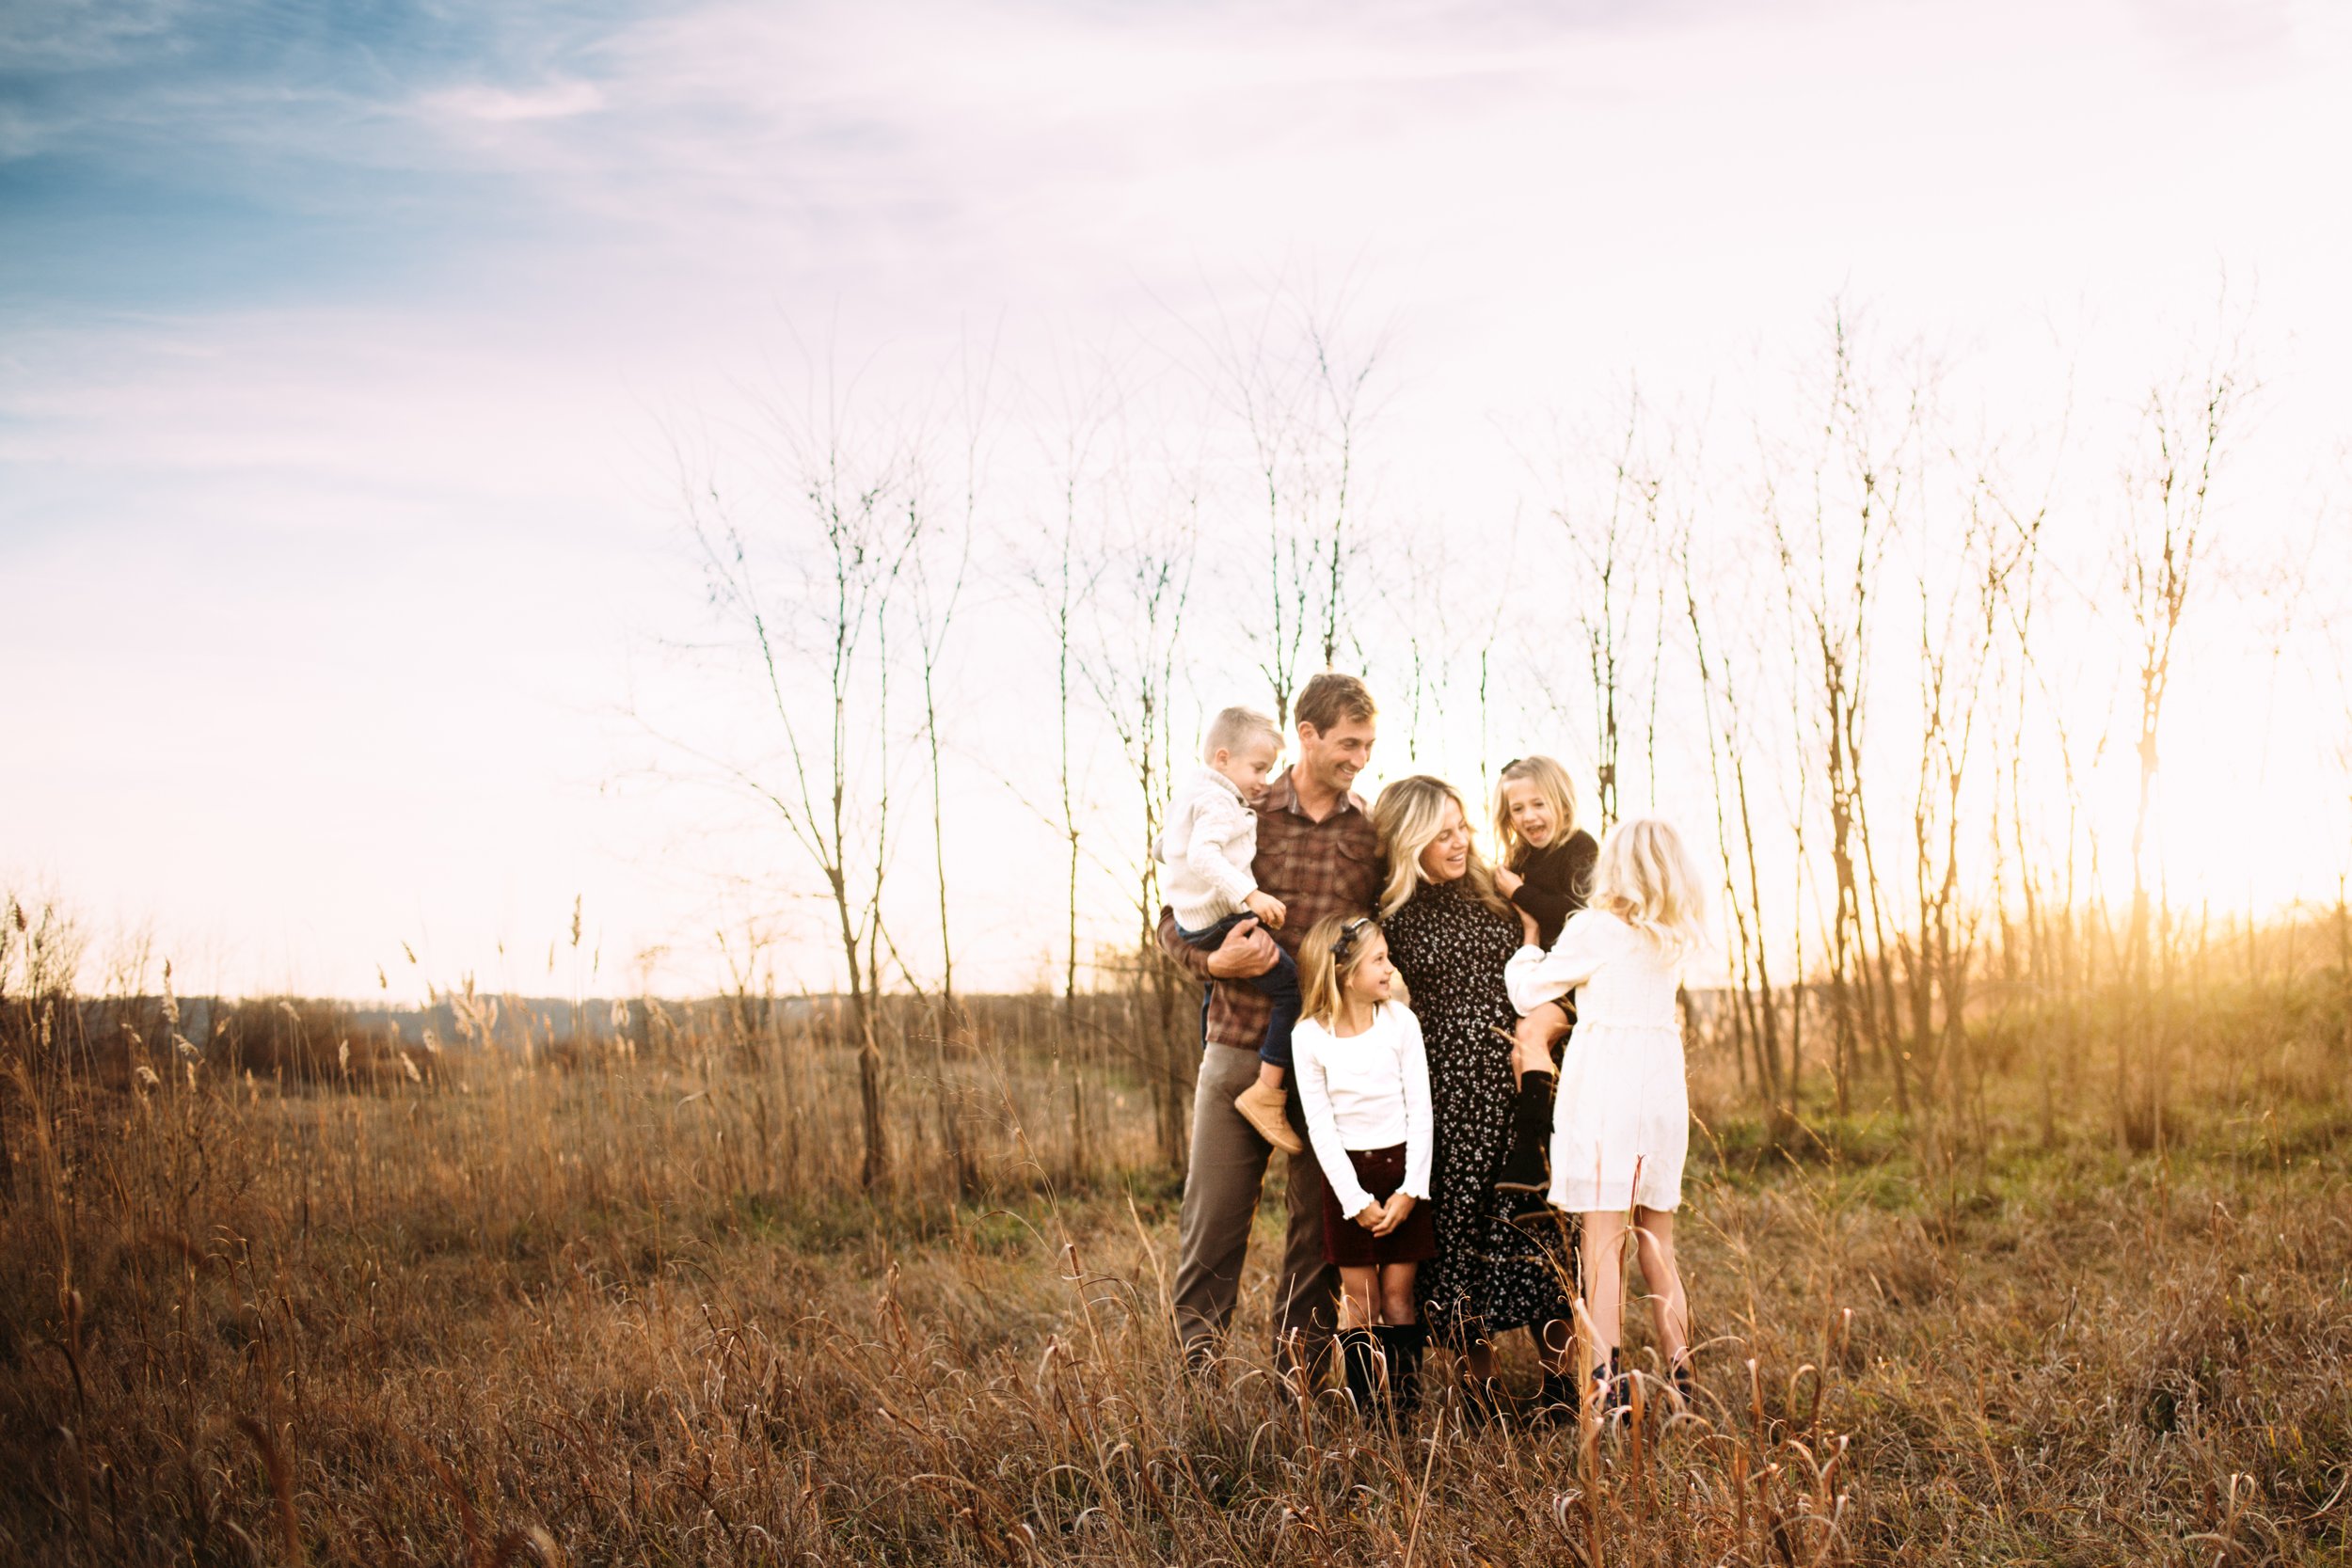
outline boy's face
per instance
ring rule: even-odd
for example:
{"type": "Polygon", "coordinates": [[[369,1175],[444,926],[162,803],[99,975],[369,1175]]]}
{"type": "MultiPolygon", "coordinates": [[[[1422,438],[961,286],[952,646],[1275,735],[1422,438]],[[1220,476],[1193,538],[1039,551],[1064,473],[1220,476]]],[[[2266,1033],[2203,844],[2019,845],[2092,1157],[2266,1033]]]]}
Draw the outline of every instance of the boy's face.
{"type": "Polygon", "coordinates": [[[1273,735],[1262,733],[1246,741],[1238,751],[1217,750],[1213,766],[1239,789],[1245,798],[1253,800],[1264,793],[1270,773],[1279,756],[1279,746],[1273,735]]]}

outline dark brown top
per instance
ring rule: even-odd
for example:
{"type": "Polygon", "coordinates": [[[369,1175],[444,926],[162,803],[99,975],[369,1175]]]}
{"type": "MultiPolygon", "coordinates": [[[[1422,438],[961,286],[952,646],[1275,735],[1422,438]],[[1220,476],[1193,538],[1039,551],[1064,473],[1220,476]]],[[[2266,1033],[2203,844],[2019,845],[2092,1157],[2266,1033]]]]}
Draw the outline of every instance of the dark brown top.
{"type": "Polygon", "coordinates": [[[1538,944],[1548,949],[1556,942],[1568,916],[1586,906],[1598,848],[1591,834],[1579,829],[1567,838],[1530,852],[1523,866],[1513,867],[1523,879],[1521,887],[1512,896],[1513,903],[1537,920],[1538,944]]]}

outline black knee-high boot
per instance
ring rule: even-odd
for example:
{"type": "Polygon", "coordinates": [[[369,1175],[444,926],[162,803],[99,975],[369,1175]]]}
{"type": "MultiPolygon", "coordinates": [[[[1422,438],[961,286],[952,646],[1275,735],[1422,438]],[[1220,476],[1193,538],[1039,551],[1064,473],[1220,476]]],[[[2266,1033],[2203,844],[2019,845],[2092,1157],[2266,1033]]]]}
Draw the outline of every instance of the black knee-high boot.
{"type": "Polygon", "coordinates": [[[1398,1416],[1411,1414],[1419,1405],[1419,1378],[1423,1348],[1427,1339],[1427,1329],[1417,1322],[1409,1324],[1383,1325],[1375,1331],[1387,1356],[1391,1398],[1398,1416]]]}
{"type": "Polygon", "coordinates": [[[1375,1410],[1382,1380],[1380,1364],[1382,1345],[1375,1330],[1363,1327],[1343,1328],[1339,1335],[1345,1386],[1359,1414],[1369,1416],[1375,1410]]]}
{"type": "Polygon", "coordinates": [[[1499,1191],[1515,1196],[1515,1213],[1542,1210],[1549,1178],[1548,1149],[1552,1128],[1556,1074],[1531,1070],[1522,1076],[1515,1095],[1510,1146],[1496,1184],[1499,1191]]]}

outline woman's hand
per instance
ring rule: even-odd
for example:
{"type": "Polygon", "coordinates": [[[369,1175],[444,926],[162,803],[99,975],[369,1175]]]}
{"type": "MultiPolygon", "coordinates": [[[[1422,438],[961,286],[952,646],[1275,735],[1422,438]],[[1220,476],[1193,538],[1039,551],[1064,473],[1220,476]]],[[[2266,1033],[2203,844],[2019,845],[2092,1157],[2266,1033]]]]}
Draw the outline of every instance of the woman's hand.
{"type": "Polygon", "coordinates": [[[1499,866],[1493,869],[1493,879],[1498,889],[1506,898],[1515,896],[1523,884],[1523,878],[1507,868],[1499,866]]]}

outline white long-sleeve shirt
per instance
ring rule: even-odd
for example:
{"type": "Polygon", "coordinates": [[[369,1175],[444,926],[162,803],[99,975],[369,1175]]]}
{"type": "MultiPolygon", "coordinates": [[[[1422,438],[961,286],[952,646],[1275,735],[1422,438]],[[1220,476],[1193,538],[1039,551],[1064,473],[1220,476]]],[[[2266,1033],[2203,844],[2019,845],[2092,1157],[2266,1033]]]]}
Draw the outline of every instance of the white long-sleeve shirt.
{"type": "Polygon", "coordinates": [[[1175,793],[1155,855],[1169,867],[1166,895],[1178,926],[1187,931],[1200,931],[1243,910],[1246,897],[1257,889],[1252,868],[1257,844],[1257,815],[1230,779],[1204,764],[1186,776],[1175,793]]]}
{"type": "Polygon", "coordinates": [[[1322,1022],[1301,1019],[1293,1033],[1294,1068],[1311,1146],[1343,1213],[1353,1219],[1375,1201],[1359,1180],[1348,1153],[1406,1146],[1406,1170],[1399,1191],[1427,1201],[1435,1129],[1422,1028],[1410,1009],[1394,1001],[1380,1004],[1364,1033],[1338,1037],[1322,1022]]]}
{"type": "Polygon", "coordinates": [[[1524,1015],[1543,1004],[1576,991],[1578,1026],[1677,1027],[1676,997],[1680,965],[1651,938],[1604,911],[1587,910],[1572,914],[1550,951],[1524,945],[1505,963],[1505,987],[1516,1010],[1524,1015]]]}

